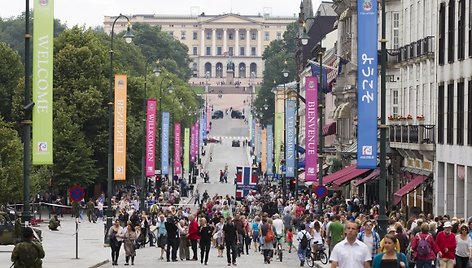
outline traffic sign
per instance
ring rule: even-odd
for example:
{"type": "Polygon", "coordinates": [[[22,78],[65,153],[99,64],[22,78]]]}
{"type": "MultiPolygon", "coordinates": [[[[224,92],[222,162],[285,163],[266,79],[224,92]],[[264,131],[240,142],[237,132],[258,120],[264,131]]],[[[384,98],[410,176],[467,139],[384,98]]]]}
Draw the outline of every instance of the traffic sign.
{"type": "Polygon", "coordinates": [[[79,186],[72,186],[69,191],[70,196],[70,200],[76,202],[80,202],[85,196],[85,192],[83,188],[79,186]]]}
{"type": "Polygon", "coordinates": [[[317,198],[321,199],[327,196],[328,194],[328,190],[326,186],[322,185],[319,185],[315,187],[314,192],[316,194],[317,198]]]}

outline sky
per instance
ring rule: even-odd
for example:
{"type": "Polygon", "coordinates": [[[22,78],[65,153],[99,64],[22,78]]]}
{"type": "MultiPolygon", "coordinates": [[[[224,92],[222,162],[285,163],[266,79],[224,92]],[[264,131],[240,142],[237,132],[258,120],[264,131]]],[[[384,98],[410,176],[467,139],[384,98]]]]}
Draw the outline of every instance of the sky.
{"type": "MultiPolygon", "coordinates": [[[[215,15],[226,13],[238,13],[242,15],[256,15],[267,10],[274,16],[292,16],[298,13],[301,0],[83,0],[79,1],[73,0],[54,0],[55,4],[55,18],[59,19],[69,27],[76,25],[90,27],[101,26],[105,15],[112,16],[120,15],[120,13],[128,15],[143,14],[169,14],[182,15],[199,14],[203,12],[209,15],[215,15]]],[[[7,18],[14,17],[24,12],[26,6],[26,2],[21,0],[2,0],[3,4],[0,10],[0,18],[7,18]]],[[[322,0],[312,0],[315,11],[322,0]]],[[[30,4],[30,8],[33,8],[33,0],[29,0],[30,4]]]]}

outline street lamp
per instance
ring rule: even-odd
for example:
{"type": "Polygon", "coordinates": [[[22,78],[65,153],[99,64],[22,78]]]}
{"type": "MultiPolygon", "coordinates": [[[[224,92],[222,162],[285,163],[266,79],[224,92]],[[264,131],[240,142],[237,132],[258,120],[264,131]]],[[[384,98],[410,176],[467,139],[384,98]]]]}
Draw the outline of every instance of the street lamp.
{"type": "MultiPolygon", "coordinates": [[[[285,59],[284,63],[284,67],[282,71],[282,74],[284,78],[283,84],[284,88],[284,127],[283,125],[284,131],[284,148],[283,152],[285,164],[285,171],[287,167],[287,163],[286,158],[287,157],[285,147],[287,146],[286,141],[286,132],[287,130],[285,126],[286,122],[286,111],[287,107],[286,98],[287,98],[286,91],[286,77],[287,79],[289,75],[289,71],[287,68],[287,62],[285,59]]],[[[284,203],[287,199],[286,194],[286,170],[282,175],[282,185],[283,197],[284,203]]],[[[277,148],[278,151],[281,148],[277,148]]]]}
{"type": "Polygon", "coordinates": [[[108,120],[108,169],[107,202],[107,209],[106,211],[107,217],[105,235],[105,244],[108,241],[106,233],[112,225],[113,213],[111,202],[111,200],[113,193],[113,137],[113,113],[114,115],[113,104],[114,100],[113,95],[113,57],[114,53],[113,49],[114,31],[114,27],[117,20],[121,18],[125,18],[128,24],[126,33],[123,37],[127,43],[131,42],[134,36],[131,32],[130,28],[131,24],[130,19],[126,16],[121,14],[116,17],[112,25],[110,39],[110,49],[109,53],[110,57],[109,87],[108,120]]]}

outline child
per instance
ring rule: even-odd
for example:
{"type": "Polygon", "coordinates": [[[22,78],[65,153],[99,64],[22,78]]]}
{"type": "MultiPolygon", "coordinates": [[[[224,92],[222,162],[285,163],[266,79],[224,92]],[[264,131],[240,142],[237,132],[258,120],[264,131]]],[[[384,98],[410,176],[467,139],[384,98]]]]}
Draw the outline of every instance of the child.
{"type": "Polygon", "coordinates": [[[293,243],[293,237],[292,228],[288,228],[287,235],[287,240],[289,247],[289,253],[291,253],[291,251],[293,243]]]}

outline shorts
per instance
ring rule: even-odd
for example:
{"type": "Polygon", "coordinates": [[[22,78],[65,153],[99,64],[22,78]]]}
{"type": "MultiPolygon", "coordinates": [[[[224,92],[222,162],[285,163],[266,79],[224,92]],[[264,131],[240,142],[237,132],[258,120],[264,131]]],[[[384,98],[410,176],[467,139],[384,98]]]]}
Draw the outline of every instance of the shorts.
{"type": "Polygon", "coordinates": [[[259,239],[259,234],[257,233],[253,233],[252,240],[254,242],[260,242],[258,241],[259,239]]]}
{"type": "Polygon", "coordinates": [[[165,248],[167,244],[167,236],[161,235],[158,238],[157,245],[158,243],[158,247],[163,248],[165,248]]]}
{"type": "Polygon", "coordinates": [[[293,243],[294,242],[290,241],[288,242],[288,246],[292,247],[293,243]]]}

